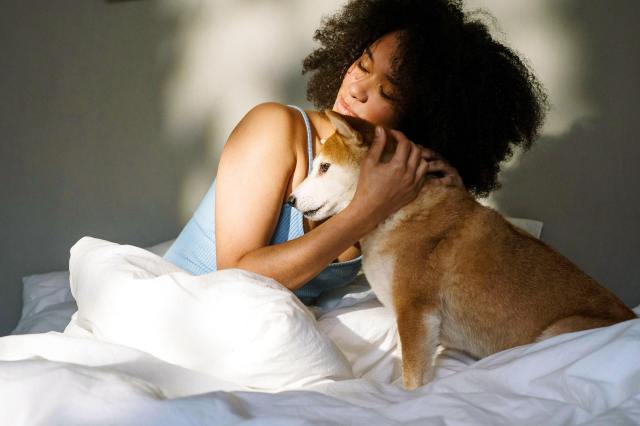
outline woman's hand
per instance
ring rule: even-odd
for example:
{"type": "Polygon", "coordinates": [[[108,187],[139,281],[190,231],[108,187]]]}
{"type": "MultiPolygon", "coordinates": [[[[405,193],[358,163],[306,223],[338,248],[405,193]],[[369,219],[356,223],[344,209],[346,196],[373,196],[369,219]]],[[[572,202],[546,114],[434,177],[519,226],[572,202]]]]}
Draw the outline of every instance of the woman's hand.
{"type": "Polygon", "coordinates": [[[427,180],[427,173],[436,172],[443,173],[442,177],[429,179],[429,184],[449,185],[463,187],[462,180],[456,170],[438,156],[434,151],[412,143],[402,132],[395,130],[386,130],[378,125],[372,145],[366,157],[362,160],[360,174],[356,192],[352,201],[352,206],[360,208],[365,212],[372,222],[369,226],[374,226],[405,205],[414,200],[427,180]],[[382,153],[389,136],[387,132],[397,141],[396,150],[391,160],[385,163],[381,162],[382,153]]]}
{"type": "MultiPolygon", "coordinates": [[[[417,145],[423,152],[423,157],[427,163],[427,173],[440,173],[440,177],[429,175],[428,184],[433,184],[457,187],[464,189],[466,189],[462,179],[457,170],[444,160],[443,160],[441,156],[431,149],[417,145]]],[[[392,134],[396,132],[403,136],[404,136],[400,131],[391,130],[392,134]]]]}

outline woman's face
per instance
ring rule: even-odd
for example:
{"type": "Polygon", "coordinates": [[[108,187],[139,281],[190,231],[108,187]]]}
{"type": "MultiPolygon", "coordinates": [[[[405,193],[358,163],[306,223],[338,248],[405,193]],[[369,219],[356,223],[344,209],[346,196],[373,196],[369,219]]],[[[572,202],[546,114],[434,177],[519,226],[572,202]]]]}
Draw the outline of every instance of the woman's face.
{"type": "Polygon", "coordinates": [[[394,129],[398,121],[395,96],[396,87],[390,77],[392,73],[392,62],[397,45],[397,31],[385,35],[377,40],[365,50],[361,56],[350,66],[345,75],[333,106],[333,110],[341,114],[356,116],[375,124],[394,129]]]}

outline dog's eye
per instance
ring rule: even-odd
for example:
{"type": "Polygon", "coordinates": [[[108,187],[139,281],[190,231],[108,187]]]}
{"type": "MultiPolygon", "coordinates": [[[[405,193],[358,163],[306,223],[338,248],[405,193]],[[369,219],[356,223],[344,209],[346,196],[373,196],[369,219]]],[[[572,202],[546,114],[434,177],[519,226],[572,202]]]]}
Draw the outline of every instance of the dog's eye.
{"type": "Polygon", "coordinates": [[[321,163],[319,167],[319,171],[321,174],[326,172],[329,168],[330,167],[330,163],[321,163]]]}

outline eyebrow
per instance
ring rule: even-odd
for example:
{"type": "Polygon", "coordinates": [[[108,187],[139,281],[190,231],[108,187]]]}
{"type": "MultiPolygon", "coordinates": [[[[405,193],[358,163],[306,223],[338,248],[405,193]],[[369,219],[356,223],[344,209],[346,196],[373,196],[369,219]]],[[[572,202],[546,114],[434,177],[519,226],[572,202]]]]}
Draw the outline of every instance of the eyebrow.
{"type": "MultiPolygon", "coordinates": [[[[391,77],[390,75],[386,74],[384,76],[388,81],[394,85],[398,86],[398,81],[391,77]]],[[[368,55],[372,62],[375,62],[372,52],[368,46],[365,49],[365,53],[368,55]]]]}

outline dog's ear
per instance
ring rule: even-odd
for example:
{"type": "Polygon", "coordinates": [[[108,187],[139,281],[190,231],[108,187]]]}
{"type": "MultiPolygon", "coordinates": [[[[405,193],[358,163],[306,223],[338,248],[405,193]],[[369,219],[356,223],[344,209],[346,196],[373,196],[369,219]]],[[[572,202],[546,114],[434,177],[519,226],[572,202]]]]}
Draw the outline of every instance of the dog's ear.
{"type": "Polygon", "coordinates": [[[347,142],[352,142],[359,146],[363,145],[368,146],[372,143],[375,131],[375,126],[372,124],[362,119],[355,117],[343,115],[327,109],[324,112],[336,129],[337,133],[347,142]]]}
{"type": "Polygon", "coordinates": [[[335,128],[337,133],[344,139],[348,141],[359,139],[361,137],[357,133],[347,121],[345,116],[328,109],[324,111],[326,115],[332,124],[335,128]]]}

